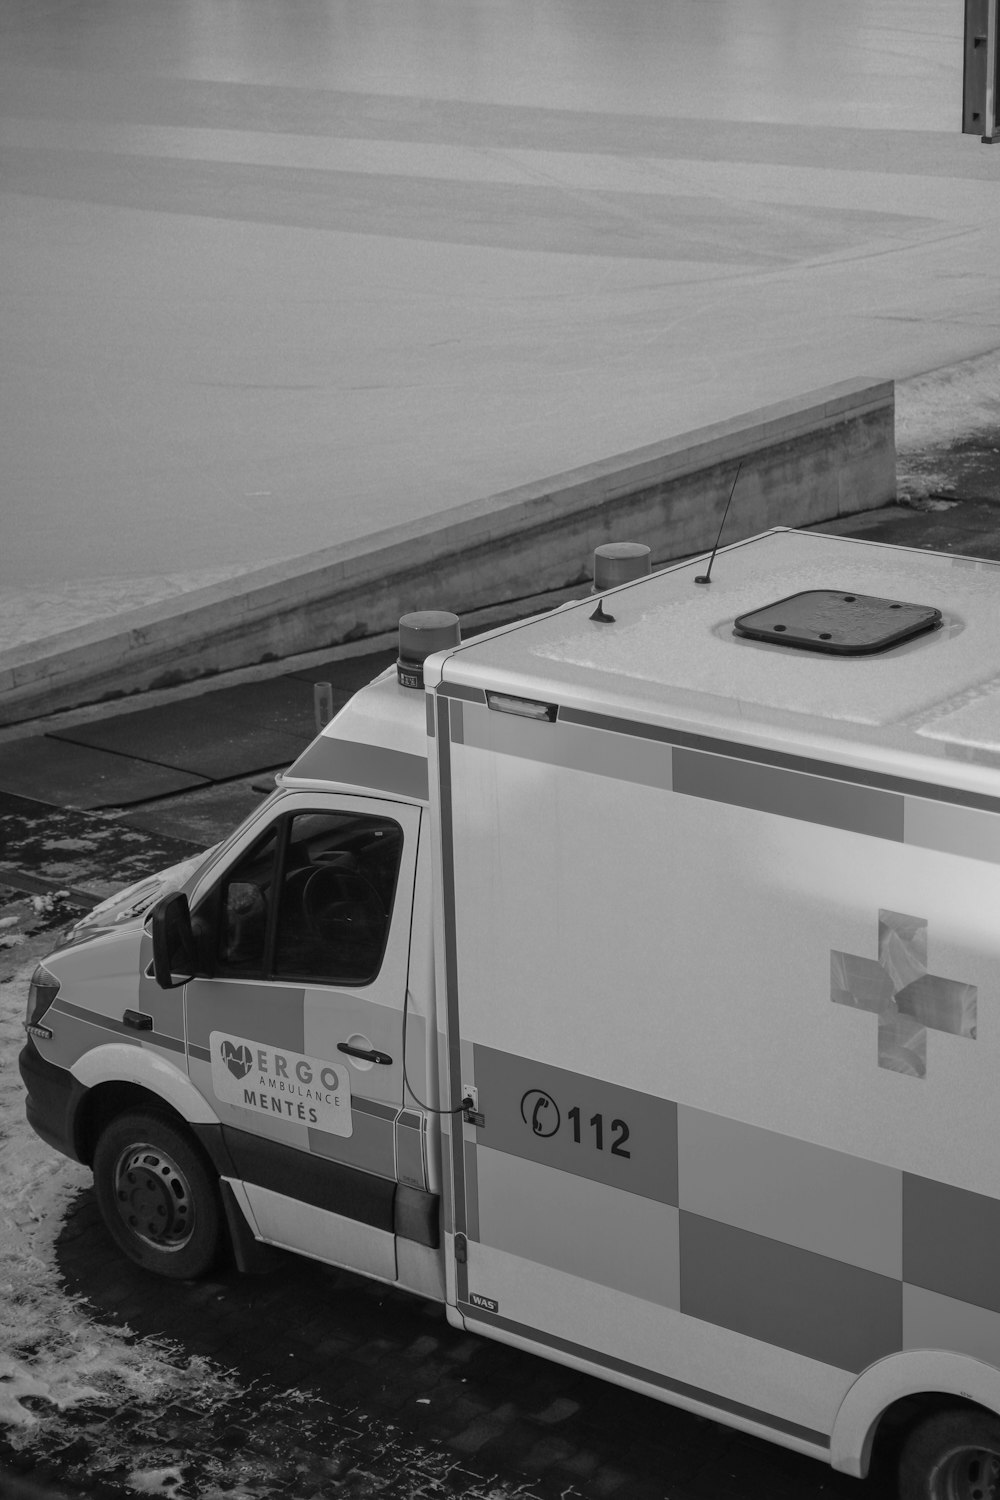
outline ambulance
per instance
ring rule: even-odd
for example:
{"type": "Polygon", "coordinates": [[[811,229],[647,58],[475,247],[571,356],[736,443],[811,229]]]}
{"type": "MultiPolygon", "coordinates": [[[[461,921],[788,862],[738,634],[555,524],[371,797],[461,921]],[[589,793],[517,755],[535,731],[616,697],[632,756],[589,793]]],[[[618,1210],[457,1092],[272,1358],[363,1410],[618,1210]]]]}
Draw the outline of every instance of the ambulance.
{"type": "Polygon", "coordinates": [[[693,561],[599,585],[595,595],[464,642],[444,611],[403,617],[400,660],[341,709],[242,826],[206,855],[97,907],[34,972],[21,1063],[31,1124],[50,1145],[91,1167],[106,1227],[126,1256],[169,1277],[198,1277],[227,1255],[245,1270],[279,1246],[443,1302],[449,1321],[865,1476],[882,1436],[893,1431],[903,1500],[981,1500],[1000,1494],[1000,569],[993,563],[780,529],[693,561]]]}

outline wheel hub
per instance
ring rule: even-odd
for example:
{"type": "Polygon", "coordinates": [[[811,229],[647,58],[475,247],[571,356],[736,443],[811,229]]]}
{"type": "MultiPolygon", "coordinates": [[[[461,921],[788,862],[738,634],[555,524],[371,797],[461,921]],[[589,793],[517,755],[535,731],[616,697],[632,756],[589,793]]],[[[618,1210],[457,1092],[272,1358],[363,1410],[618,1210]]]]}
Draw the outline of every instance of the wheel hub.
{"type": "Polygon", "coordinates": [[[115,1197],[118,1214],[130,1232],[159,1249],[177,1250],[187,1243],[193,1230],[193,1211],[188,1186],[181,1171],[165,1152],[147,1145],[129,1147],[119,1158],[115,1179],[115,1197]]]}
{"type": "Polygon", "coordinates": [[[942,1493],[949,1500],[1000,1500],[1000,1455],[991,1450],[967,1448],[952,1455],[945,1467],[943,1477],[945,1481],[942,1493]]]}

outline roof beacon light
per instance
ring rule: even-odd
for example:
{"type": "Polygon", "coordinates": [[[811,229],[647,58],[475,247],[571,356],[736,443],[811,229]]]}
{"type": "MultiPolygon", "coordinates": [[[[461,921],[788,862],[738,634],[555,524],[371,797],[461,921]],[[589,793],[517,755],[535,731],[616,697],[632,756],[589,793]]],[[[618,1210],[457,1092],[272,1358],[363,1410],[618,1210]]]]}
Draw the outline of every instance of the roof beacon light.
{"type": "Polygon", "coordinates": [[[598,593],[650,574],[651,569],[651,548],[643,544],[628,542],[602,544],[595,549],[593,569],[593,592],[598,593]]]}
{"type": "Polygon", "coordinates": [[[399,621],[399,653],[397,661],[397,676],[399,684],[407,688],[424,689],[423,663],[429,655],[461,644],[460,622],[458,615],[445,611],[417,611],[402,616],[399,621]]]}

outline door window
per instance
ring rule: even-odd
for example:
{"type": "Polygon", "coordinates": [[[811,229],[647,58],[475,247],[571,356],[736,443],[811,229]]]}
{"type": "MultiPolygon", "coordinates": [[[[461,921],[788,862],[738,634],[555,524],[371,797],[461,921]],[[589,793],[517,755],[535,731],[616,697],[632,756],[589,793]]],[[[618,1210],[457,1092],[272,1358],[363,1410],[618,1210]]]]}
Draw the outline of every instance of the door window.
{"type": "Polygon", "coordinates": [[[213,971],[218,975],[357,986],[371,983],[379,973],[388,935],[403,843],[402,828],[390,818],[350,812],[302,812],[281,819],[246,851],[195,913],[214,936],[213,971]]]}

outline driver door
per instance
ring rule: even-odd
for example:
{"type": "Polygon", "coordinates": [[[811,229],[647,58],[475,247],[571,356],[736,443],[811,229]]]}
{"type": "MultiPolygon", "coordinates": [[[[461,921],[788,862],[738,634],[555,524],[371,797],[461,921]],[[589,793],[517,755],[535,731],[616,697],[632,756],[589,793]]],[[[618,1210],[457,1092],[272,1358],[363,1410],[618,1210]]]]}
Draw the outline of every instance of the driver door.
{"type": "Polygon", "coordinates": [[[191,1078],[221,1120],[226,1144],[262,1239],[384,1278],[395,1279],[394,1199],[396,1187],[395,1124],[403,1099],[403,1020],[420,810],[417,806],[366,797],[297,794],[278,803],[273,821],[250,837],[209,891],[197,893],[192,916],[208,975],[189,982],[185,993],[191,1078]]]}

